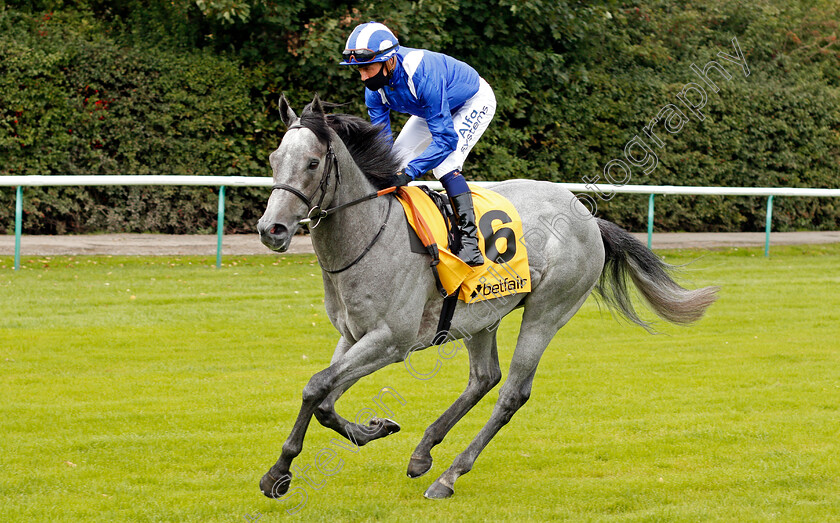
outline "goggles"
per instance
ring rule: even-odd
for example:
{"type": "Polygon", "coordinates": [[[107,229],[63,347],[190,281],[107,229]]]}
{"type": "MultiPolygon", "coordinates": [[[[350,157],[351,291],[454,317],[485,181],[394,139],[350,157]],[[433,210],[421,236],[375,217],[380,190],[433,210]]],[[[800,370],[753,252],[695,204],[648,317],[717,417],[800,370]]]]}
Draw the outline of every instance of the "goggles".
{"type": "Polygon", "coordinates": [[[397,47],[397,44],[386,49],[378,51],[374,51],[366,48],[347,50],[343,51],[342,56],[345,62],[350,63],[369,63],[377,57],[390,51],[397,47]]]}

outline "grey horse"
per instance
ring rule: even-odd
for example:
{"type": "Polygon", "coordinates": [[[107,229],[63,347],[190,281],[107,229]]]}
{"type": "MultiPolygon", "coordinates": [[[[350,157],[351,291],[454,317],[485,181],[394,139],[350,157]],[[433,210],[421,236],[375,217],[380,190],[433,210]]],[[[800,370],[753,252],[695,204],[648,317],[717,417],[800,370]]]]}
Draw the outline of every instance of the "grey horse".
{"type": "MultiPolygon", "coordinates": [[[[277,498],[289,491],[291,462],[301,451],[306,431],[313,414],[320,423],[360,446],[400,430],[393,420],[373,418],[367,427],[344,419],[335,410],[335,402],[356,381],[390,364],[403,362],[413,351],[433,345],[444,300],[437,288],[426,255],[413,253],[404,211],[393,195],[377,193],[391,186],[398,164],[377,128],[359,117],[327,113],[317,95],[298,118],[283,96],[280,100],[280,116],[288,128],[278,148],[270,156],[274,186],[258,228],[262,243],[274,251],[284,252],[303,219],[310,218],[311,240],[322,270],[326,310],[340,337],[329,366],[313,375],[302,391],[302,407],[277,461],[261,479],[260,488],[267,497],[277,498]]],[[[492,187],[514,205],[522,218],[524,237],[515,240],[527,245],[532,291],[473,303],[458,303],[449,331],[449,339],[460,339],[468,350],[470,370],[467,388],[426,431],[410,458],[407,473],[412,478],[422,476],[432,468],[431,450],[440,443],[456,423],[502,380],[495,337],[501,318],[517,307],[524,308],[520,331],[508,374],[490,418],[468,446],[425,492],[427,499],[453,496],[455,479],[471,470],[480,452],[528,399],[541,356],[556,333],[573,317],[593,290],[607,306],[631,321],[648,328],[634,309],[626,282],[630,279],[656,315],[675,324],[689,324],[699,319],[716,298],[716,286],[687,291],[668,275],[669,266],[617,225],[593,217],[575,195],[553,183],[514,179],[492,187]]]]}

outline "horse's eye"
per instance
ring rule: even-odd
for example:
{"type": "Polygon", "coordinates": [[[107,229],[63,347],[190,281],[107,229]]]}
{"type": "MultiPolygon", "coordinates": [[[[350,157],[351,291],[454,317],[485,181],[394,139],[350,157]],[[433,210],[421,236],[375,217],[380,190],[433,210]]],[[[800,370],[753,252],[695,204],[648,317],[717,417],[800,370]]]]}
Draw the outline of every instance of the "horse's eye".
{"type": "Polygon", "coordinates": [[[314,159],[309,162],[309,169],[315,169],[319,165],[319,161],[318,159],[314,159]]]}

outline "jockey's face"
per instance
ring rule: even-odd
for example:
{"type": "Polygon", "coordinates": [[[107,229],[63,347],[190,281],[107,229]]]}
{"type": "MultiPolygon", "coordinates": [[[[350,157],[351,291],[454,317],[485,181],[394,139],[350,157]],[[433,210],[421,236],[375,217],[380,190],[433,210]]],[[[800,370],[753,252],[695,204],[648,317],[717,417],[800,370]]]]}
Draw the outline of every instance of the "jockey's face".
{"type": "Polygon", "coordinates": [[[366,65],[359,66],[358,69],[361,76],[361,80],[364,81],[376,75],[380,72],[381,68],[385,67],[385,62],[377,62],[366,65]]]}

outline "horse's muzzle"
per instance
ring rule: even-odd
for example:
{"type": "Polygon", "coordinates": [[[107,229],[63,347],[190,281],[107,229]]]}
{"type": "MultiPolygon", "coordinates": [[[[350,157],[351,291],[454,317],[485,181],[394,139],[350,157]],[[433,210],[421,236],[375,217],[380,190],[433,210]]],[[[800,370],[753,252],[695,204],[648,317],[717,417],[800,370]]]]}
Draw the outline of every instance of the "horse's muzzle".
{"type": "Polygon", "coordinates": [[[285,252],[291,243],[292,233],[285,225],[278,223],[269,223],[260,221],[257,227],[260,237],[262,243],[272,250],[278,252],[285,252]]]}

